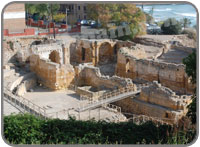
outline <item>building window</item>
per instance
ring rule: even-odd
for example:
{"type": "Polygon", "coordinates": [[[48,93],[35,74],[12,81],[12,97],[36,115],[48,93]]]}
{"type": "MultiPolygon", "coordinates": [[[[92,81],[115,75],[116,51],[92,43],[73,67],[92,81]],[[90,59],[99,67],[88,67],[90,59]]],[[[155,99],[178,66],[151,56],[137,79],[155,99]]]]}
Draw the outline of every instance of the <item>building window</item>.
{"type": "Polygon", "coordinates": [[[74,8],[73,4],[71,7],[72,11],[74,8]]]}
{"type": "Polygon", "coordinates": [[[80,10],[80,6],[78,6],[78,10],[80,10]]]}
{"type": "Polygon", "coordinates": [[[80,16],[79,14],[79,18],[80,20],[80,16]]]}
{"type": "Polygon", "coordinates": [[[84,11],[86,11],[86,6],[84,6],[84,11]]]}
{"type": "Polygon", "coordinates": [[[86,19],[86,15],[84,15],[84,19],[86,19]]]}

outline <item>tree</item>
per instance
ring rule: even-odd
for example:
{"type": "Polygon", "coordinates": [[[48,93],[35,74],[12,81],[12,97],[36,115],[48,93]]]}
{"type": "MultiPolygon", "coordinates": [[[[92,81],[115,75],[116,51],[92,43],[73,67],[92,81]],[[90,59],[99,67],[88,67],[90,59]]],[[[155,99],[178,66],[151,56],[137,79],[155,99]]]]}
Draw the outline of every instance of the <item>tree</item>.
{"type": "Polygon", "coordinates": [[[116,26],[119,26],[122,22],[126,22],[129,26],[131,30],[131,34],[130,36],[132,40],[136,35],[140,35],[146,33],[146,28],[145,24],[146,20],[145,14],[142,12],[140,8],[136,7],[136,5],[132,4],[88,4],[89,18],[101,23],[102,27],[108,29],[108,23],[111,22],[115,23],[116,26]]]}
{"type": "Polygon", "coordinates": [[[180,34],[182,29],[181,24],[180,22],[173,18],[170,18],[165,21],[164,22],[161,27],[161,28],[163,32],[163,34],[171,35],[175,35],[180,34]]]}
{"type": "MultiPolygon", "coordinates": [[[[25,4],[26,11],[32,14],[37,13],[41,16],[43,16],[41,17],[46,16],[48,19],[47,18],[48,22],[52,21],[50,22],[54,22],[54,15],[56,15],[57,14],[60,7],[60,5],[58,4],[46,4],[42,3],[40,4],[25,4]]],[[[55,37],[55,27],[53,28],[54,32],[54,39],[55,37]]]]}
{"type": "Polygon", "coordinates": [[[151,24],[155,23],[154,22],[154,19],[150,14],[146,13],[145,12],[146,18],[146,23],[151,24]]]}
{"type": "Polygon", "coordinates": [[[34,14],[36,11],[36,5],[34,4],[25,4],[25,11],[29,14],[34,14]]]}
{"type": "Polygon", "coordinates": [[[187,18],[183,18],[181,21],[182,25],[184,29],[188,27],[191,23],[191,20],[187,18]]]}
{"type": "MultiPolygon", "coordinates": [[[[56,15],[60,7],[60,5],[56,4],[50,4],[50,14],[52,22],[54,22],[54,15],[56,15]]],[[[55,40],[55,24],[53,27],[53,32],[54,38],[55,40]]]]}
{"type": "Polygon", "coordinates": [[[56,23],[57,22],[62,21],[65,17],[66,19],[66,14],[63,14],[62,13],[54,15],[54,19],[56,23]]]}
{"type": "MultiPolygon", "coordinates": [[[[183,65],[184,63],[186,67],[185,70],[188,76],[189,77],[190,77],[193,84],[196,84],[196,52],[194,52],[187,57],[183,59],[183,65]]],[[[197,99],[196,94],[196,88],[194,91],[194,94],[192,98],[192,104],[191,102],[188,106],[188,111],[187,115],[190,119],[191,118],[192,123],[195,124],[196,122],[196,97],[197,99]]]]}

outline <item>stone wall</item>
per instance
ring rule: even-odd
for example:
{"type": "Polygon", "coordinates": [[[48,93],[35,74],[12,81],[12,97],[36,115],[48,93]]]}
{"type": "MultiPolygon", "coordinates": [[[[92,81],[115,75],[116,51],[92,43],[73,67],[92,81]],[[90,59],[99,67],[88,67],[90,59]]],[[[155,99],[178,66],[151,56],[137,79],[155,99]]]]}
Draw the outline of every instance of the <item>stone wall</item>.
{"type": "Polygon", "coordinates": [[[36,80],[37,82],[36,77],[31,77],[31,78],[24,81],[17,87],[16,95],[21,96],[22,96],[29,90],[35,87],[36,85],[36,80]]]}
{"type": "Polygon", "coordinates": [[[113,89],[124,87],[130,84],[133,84],[131,80],[132,79],[125,78],[121,78],[117,76],[109,77],[110,76],[105,76],[101,75],[99,68],[92,66],[90,66],[86,64],[87,65],[80,65],[76,67],[75,66],[76,78],[77,76],[76,81],[77,82],[76,84],[80,86],[86,86],[84,85],[91,86],[99,88],[97,87],[104,87],[108,88],[113,89]]]}
{"type": "MultiPolygon", "coordinates": [[[[66,49],[63,47],[65,46],[60,43],[55,42],[57,43],[46,44],[36,45],[32,45],[31,50],[33,55],[34,54],[38,55],[42,58],[46,59],[50,59],[50,57],[51,53],[56,52],[57,52],[59,57],[58,56],[59,61],[56,62],[59,63],[63,64],[64,62],[65,59],[66,61],[64,54],[64,49],[66,53],[66,49]]],[[[67,64],[67,61],[66,62],[67,64]]]]}
{"type": "Polygon", "coordinates": [[[91,99],[96,100],[105,93],[109,91],[110,90],[103,89],[105,90],[98,89],[100,88],[94,88],[100,91],[94,91],[90,90],[94,87],[90,86],[84,86],[82,87],[77,87],[76,89],[76,93],[80,95],[85,97],[86,98],[93,98],[91,99]]]}
{"type": "Polygon", "coordinates": [[[129,54],[124,53],[123,49],[122,47],[118,53],[118,57],[116,69],[116,75],[123,77],[127,77],[133,79],[142,79],[148,81],[159,81],[162,85],[170,88],[171,89],[180,93],[192,93],[192,87],[191,83],[188,82],[188,79],[185,72],[185,67],[183,64],[179,64],[167,63],[151,60],[141,59],[137,59],[128,55],[129,54]],[[128,68],[127,64],[129,64],[128,68]]]}
{"type": "Polygon", "coordinates": [[[184,95],[180,96],[175,94],[175,92],[174,92],[168,88],[162,86],[156,82],[153,82],[153,83],[147,86],[142,88],[141,91],[140,95],[133,98],[128,98],[114,103],[117,105],[121,107],[123,112],[127,112],[136,114],[140,114],[155,117],[157,117],[170,122],[175,122],[187,113],[187,108],[186,108],[189,103],[191,103],[191,97],[184,95]]]}
{"type": "Polygon", "coordinates": [[[47,87],[53,89],[53,90],[62,89],[68,88],[71,83],[73,82],[74,78],[74,71],[73,67],[69,64],[58,64],[45,59],[40,58],[39,55],[31,55],[30,58],[30,67],[31,71],[35,72],[38,78],[38,81],[42,84],[43,84],[47,87]]]}
{"type": "Polygon", "coordinates": [[[91,40],[83,39],[81,40],[77,40],[76,43],[74,43],[70,45],[70,63],[85,63],[92,62],[95,66],[100,64],[105,64],[113,62],[116,62],[117,54],[119,48],[124,47],[130,47],[134,45],[135,45],[135,43],[128,41],[119,41],[117,40],[113,41],[108,39],[96,40],[91,40]]]}
{"type": "Polygon", "coordinates": [[[140,95],[139,100],[153,104],[154,104],[169,108],[173,110],[183,110],[185,113],[186,111],[186,107],[191,101],[190,96],[183,95],[181,96],[177,95],[170,89],[166,87],[162,86],[156,81],[152,82],[154,83],[148,85],[148,86],[142,88],[140,95]]]}
{"type": "Polygon", "coordinates": [[[73,63],[73,62],[80,63],[85,63],[92,62],[94,66],[102,62],[107,62],[105,63],[112,61],[114,58],[114,53],[113,48],[114,42],[107,39],[101,40],[91,40],[84,39],[80,40],[77,40],[76,43],[71,46],[74,49],[70,49],[70,62],[73,63]]]}
{"type": "Polygon", "coordinates": [[[36,42],[43,42],[41,41],[48,39],[43,37],[30,36],[32,37],[28,36],[30,37],[5,37],[4,41],[3,42],[4,63],[4,65],[8,63],[9,62],[14,61],[11,59],[16,59],[21,63],[27,62],[26,61],[30,58],[28,57],[32,54],[31,47],[31,46],[36,44],[36,42]]]}

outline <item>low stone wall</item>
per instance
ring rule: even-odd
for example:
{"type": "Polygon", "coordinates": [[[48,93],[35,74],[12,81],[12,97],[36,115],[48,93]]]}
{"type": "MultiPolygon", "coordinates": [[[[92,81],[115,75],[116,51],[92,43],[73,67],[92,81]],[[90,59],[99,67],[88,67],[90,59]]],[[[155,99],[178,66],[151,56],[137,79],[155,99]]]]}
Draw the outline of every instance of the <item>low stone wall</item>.
{"type": "Polygon", "coordinates": [[[20,85],[21,83],[22,82],[35,76],[35,74],[31,72],[32,73],[28,73],[22,76],[21,76],[11,83],[10,83],[8,87],[9,91],[13,91],[16,87],[20,85]]]}
{"type": "Polygon", "coordinates": [[[156,81],[152,82],[154,83],[148,85],[148,86],[142,88],[140,95],[139,99],[138,97],[137,99],[145,102],[158,105],[169,108],[173,110],[183,110],[184,112],[188,111],[186,109],[186,107],[191,101],[191,97],[190,96],[182,95],[178,95],[170,89],[166,87],[162,86],[156,81]]]}
{"type": "Polygon", "coordinates": [[[116,69],[116,75],[120,76],[121,77],[125,77],[133,79],[133,80],[137,78],[142,79],[148,81],[159,81],[162,85],[170,88],[171,89],[180,93],[191,93],[193,92],[192,88],[193,88],[192,84],[188,81],[188,78],[185,72],[185,67],[183,64],[179,64],[167,63],[151,60],[141,59],[137,59],[126,55],[123,51],[123,47],[118,53],[118,57],[116,69]],[[127,70],[127,67],[127,59],[129,62],[129,66],[127,70]]]}
{"type": "Polygon", "coordinates": [[[86,65],[80,65],[76,67],[75,68],[77,83],[77,85],[87,85],[95,87],[104,87],[112,89],[115,89],[125,87],[130,84],[130,85],[133,84],[131,80],[132,79],[125,78],[121,78],[117,76],[109,77],[110,76],[105,76],[101,75],[99,68],[85,64],[86,65]]]}
{"type": "Polygon", "coordinates": [[[184,95],[180,96],[176,95],[173,91],[168,88],[162,86],[156,82],[153,83],[143,88],[142,87],[140,95],[133,98],[128,98],[114,103],[114,104],[119,106],[122,108],[122,112],[126,112],[130,113],[139,114],[145,115],[153,117],[157,117],[169,122],[176,123],[178,119],[179,119],[187,113],[187,105],[191,103],[191,97],[184,95]]]}
{"type": "Polygon", "coordinates": [[[176,123],[183,115],[183,113],[181,112],[176,111],[172,111],[167,108],[159,106],[160,105],[155,105],[138,100],[136,99],[129,98],[113,103],[116,105],[120,107],[121,107],[123,113],[124,112],[131,113],[141,115],[146,115],[152,117],[156,117],[163,120],[167,122],[174,123],[176,123]]]}
{"type": "Polygon", "coordinates": [[[35,76],[22,82],[17,88],[16,95],[21,96],[22,96],[29,90],[35,87],[36,85],[36,77],[35,76]]]}
{"type": "Polygon", "coordinates": [[[194,51],[196,51],[196,48],[187,47],[183,46],[179,45],[181,46],[177,45],[171,45],[172,50],[173,49],[176,49],[186,52],[190,54],[194,51]]]}
{"type": "Polygon", "coordinates": [[[92,98],[93,100],[98,99],[98,97],[102,96],[104,93],[108,91],[109,90],[102,90],[95,92],[89,90],[90,87],[91,89],[91,86],[85,86],[83,87],[77,87],[76,89],[76,93],[80,95],[85,96],[87,98],[92,98]]]}
{"type": "Polygon", "coordinates": [[[35,72],[38,78],[38,81],[48,87],[55,90],[59,89],[63,89],[68,88],[71,83],[73,82],[74,78],[74,71],[73,67],[69,64],[58,64],[45,59],[42,59],[38,56],[40,55],[33,55],[31,56],[30,57],[30,67],[31,71],[35,72]]]}
{"type": "Polygon", "coordinates": [[[139,59],[145,59],[147,57],[146,54],[145,50],[138,45],[134,45],[136,46],[132,46],[128,48],[129,47],[123,47],[119,50],[122,52],[123,50],[123,54],[127,57],[139,59]]]}

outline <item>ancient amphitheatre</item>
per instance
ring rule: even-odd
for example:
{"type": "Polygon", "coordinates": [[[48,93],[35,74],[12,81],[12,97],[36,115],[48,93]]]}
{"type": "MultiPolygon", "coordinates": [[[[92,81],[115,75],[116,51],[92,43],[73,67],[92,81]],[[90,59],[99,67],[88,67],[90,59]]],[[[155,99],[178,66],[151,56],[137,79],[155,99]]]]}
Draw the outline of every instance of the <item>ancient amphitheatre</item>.
{"type": "Polygon", "coordinates": [[[7,115],[13,112],[28,112],[41,117],[67,119],[71,116],[83,120],[93,119],[98,120],[104,120],[109,122],[130,121],[140,122],[138,121],[152,120],[159,123],[176,124],[181,117],[186,115],[187,111],[187,105],[191,103],[191,95],[194,87],[184,71],[185,67],[182,63],[182,59],[186,57],[196,49],[196,43],[188,38],[184,35],[145,35],[134,39],[134,41],[122,41],[114,39],[87,39],[58,35],[55,40],[48,37],[39,37],[35,36],[23,37],[9,37],[4,39],[3,43],[4,47],[3,52],[3,62],[4,114],[7,115]]]}

